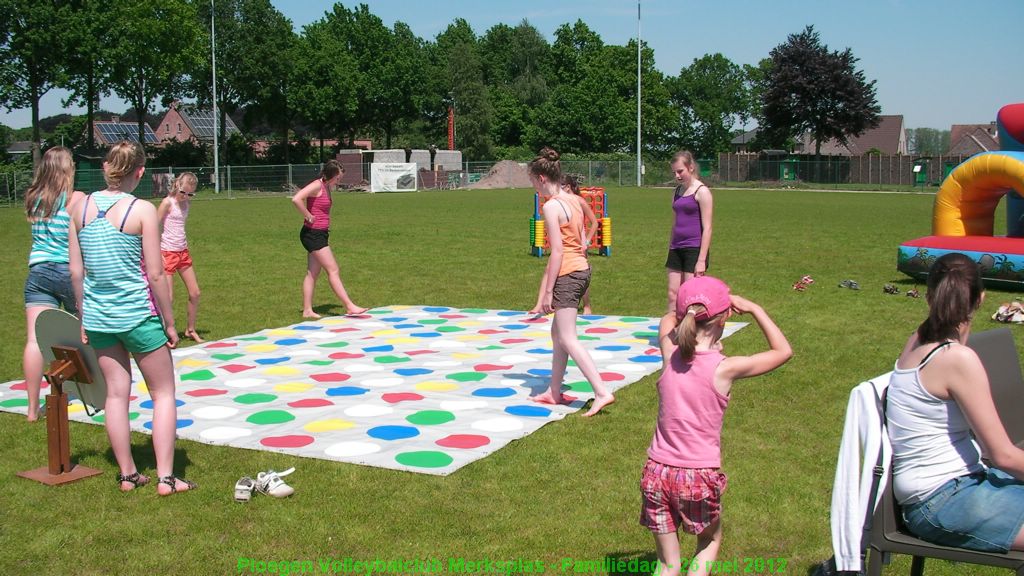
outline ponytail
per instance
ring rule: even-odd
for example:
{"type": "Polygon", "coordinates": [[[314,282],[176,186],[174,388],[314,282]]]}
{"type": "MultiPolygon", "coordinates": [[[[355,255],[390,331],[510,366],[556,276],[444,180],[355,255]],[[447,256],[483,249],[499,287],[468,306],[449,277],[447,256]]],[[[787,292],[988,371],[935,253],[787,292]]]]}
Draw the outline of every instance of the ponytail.
{"type": "Polygon", "coordinates": [[[968,257],[959,253],[949,253],[937,259],[930,269],[927,282],[928,292],[929,316],[917,329],[918,339],[921,343],[937,342],[948,339],[956,339],[959,335],[959,327],[972,319],[975,311],[980,307],[983,290],[983,283],[976,263],[968,257]]]}
{"type": "Polygon", "coordinates": [[[677,326],[675,334],[682,360],[687,363],[692,360],[695,354],[699,333],[709,330],[713,326],[721,323],[729,312],[728,310],[705,320],[698,321],[697,316],[707,312],[707,308],[701,304],[691,304],[677,326]]]}

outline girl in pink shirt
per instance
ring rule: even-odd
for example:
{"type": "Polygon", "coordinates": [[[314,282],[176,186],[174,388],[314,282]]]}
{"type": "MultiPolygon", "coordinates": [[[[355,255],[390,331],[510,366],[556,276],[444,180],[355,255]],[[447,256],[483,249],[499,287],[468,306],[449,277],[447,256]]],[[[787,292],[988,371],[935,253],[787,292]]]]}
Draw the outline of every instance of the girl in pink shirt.
{"type": "Polygon", "coordinates": [[[642,507],[640,523],[654,532],[660,575],[707,574],[714,564],[722,540],[721,499],[727,480],[721,470],[721,427],[732,384],[735,380],[767,373],[785,363],[793,353],[784,335],[760,306],[730,293],[729,287],[719,279],[708,276],[698,276],[685,281],[679,289],[675,309],[662,318],[659,328],[659,339],[664,368],[658,382],[659,406],[657,424],[641,479],[642,507]],[[751,313],[769,342],[769,350],[749,356],[726,357],[722,354],[720,341],[726,321],[734,313],[751,313]],[[694,558],[681,565],[678,529],[698,536],[694,558]]]}
{"type": "Polygon", "coordinates": [[[183,172],[176,177],[167,196],[162,201],[158,209],[158,217],[162,227],[160,246],[162,255],[169,296],[173,299],[174,274],[180,275],[188,292],[187,327],[184,336],[198,343],[204,342],[196,330],[197,311],[201,294],[187,242],[185,231],[185,224],[188,216],[192,198],[195,194],[198,179],[193,172],[183,172]]]}

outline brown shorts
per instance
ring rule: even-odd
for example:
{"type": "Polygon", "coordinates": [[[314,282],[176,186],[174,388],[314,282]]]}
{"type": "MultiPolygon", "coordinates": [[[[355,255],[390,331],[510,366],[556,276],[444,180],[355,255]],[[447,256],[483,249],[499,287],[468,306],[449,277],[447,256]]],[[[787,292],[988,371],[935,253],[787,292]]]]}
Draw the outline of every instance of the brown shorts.
{"type": "Polygon", "coordinates": [[[585,270],[573,272],[557,277],[553,288],[552,309],[569,308],[577,309],[582,296],[586,291],[589,286],[591,277],[591,268],[585,270]]]}

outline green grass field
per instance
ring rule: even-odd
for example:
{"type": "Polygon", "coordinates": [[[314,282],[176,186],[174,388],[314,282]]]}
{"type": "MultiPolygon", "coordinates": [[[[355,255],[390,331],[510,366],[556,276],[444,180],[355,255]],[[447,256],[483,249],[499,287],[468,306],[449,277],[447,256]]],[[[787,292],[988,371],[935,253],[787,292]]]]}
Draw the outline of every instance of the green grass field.
{"type": "MultiPolygon", "coordinates": [[[[102,426],[71,424],[72,458],[105,471],[102,476],[53,489],[15,476],[15,472],[46,465],[46,427],[12,414],[0,413],[0,574],[235,574],[241,560],[326,560],[440,560],[447,572],[450,559],[543,562],[547,573],[575,572],[565,559],[592,562],[655,558],[652,536],[639,525],[639,475],[656,416],[655,375],[618,392],[618,402],[593,420],[572,415],[444,478],[181,441],[177,445],[176,470],[200,485],[199,491],[160,500],[153,486],[122,495],[113,480],[117,469],[102,426]],[[288,480],[297,493],[285,501],[259,496],[246,506],[232,502],[232,487],[240,476],[296,466],[288,480]]],[[[785,559],[785,573],[802,575],[831,554],[828,513],[835,462],[849,390],[859,382],[889,370],[905,339],[926,314],[926,302],[901,295],[916,284],[894,270],[898,243],[929,233],[932,195],[788,191],[722,190],[716,192],[711,272],[729,281],[734,291],[763,305],[786,333],[795,351],[792,361],[769,375],[736,384],[723,431],[724,469],[731,479],[725,497],[722,560],[785,559]],[[790,288],[805,273],[817,280],[805,293],[790,288]],[[836,287],[846,277],[860,282],[860,292],[836,287]],[[900,286],[899,297],[882,293],[886,281],[900,286]]],[[[331,240],[348,291],[363,306],[421,304],[525,310],[533,305],[543,262],[528,255],[528,220],[532,213],[532,190],[499,190],[337,195],[331,240]]],[[[204,337],[213,340],[299,322],[305,255],[297,239],[300,218],[285,197],[195,202],[189,224],[190,244],[203,294],[199,326],[204,337]]],[[[670,189],[609,189],[614,232],[612,258],[594,257],[593,302],[597,313],[660,316],[665,307],[665,249],[671,221],[670,189]]],[[[19,379],[25,330],[22,293],[30,232],[19,209],[0,209],[0,381],[19,379]]],[[[727,354],[751,353],[766,346],[755,324],[724,342],[727,354]]],[[[134,435],[136,458],[142,472],[155,473],[149,436],[134,435]]],[[[932,560],[928,575],[1002,574],[932,560]]],[[[320,313],[343,313],[322,279],[316,297],[320,313]]],[[[975,329],[996,327],[988,316],[1008,294],[992,291],[975,329]]],[[[178,282],[176,306],[179,330],[184,328],[184,290],[178,282]]],[[[907,573],[909,560],[899,556],[885,573],[907,573]]],[[[693,537],[684,537],[683,551],[692,551],[693,537]]],[[[593,566],[577,565],[575,571],[593,573],[593,566]]]]}

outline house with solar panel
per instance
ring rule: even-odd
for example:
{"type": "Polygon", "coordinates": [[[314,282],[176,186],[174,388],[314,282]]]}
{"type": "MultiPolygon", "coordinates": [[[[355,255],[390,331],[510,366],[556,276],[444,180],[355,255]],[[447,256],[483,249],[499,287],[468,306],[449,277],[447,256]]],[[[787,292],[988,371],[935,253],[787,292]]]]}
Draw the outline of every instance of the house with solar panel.
{"type": "MultiPolygon", "coordinates": [[[[93,127],[96,144],[101,147],[109,147],[123,140],[134,142],[139,142],[139,130],[137,121],[121,121],[120,117],[114,116],[110,121],[94,121],[93,127]]],[[[160,145],[160,141],[150,126],[146,122],[143,126],[144,130],[145,144],[148,147],[160,145]]]]}
{"type": "MultiPolygon", "coordinates": [[[[194,139],[198,143],[213,144],[214,124],[219,120],[214,117],[212,109],[204,109],[174,101],[161,121],[157,126],[156,136],[161,140],[173,140],[182,142],[194,139]]],[[[241,132],[228,114],[226,118],[225,132],[218,135],[221,142],[233,133],[241,132]]]]}

